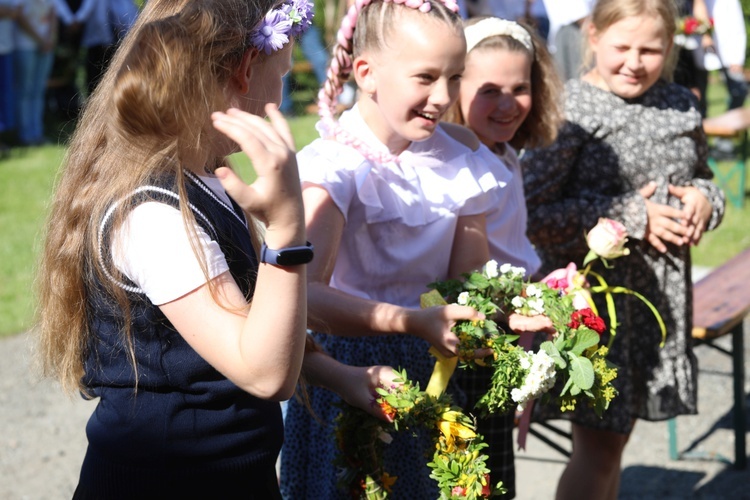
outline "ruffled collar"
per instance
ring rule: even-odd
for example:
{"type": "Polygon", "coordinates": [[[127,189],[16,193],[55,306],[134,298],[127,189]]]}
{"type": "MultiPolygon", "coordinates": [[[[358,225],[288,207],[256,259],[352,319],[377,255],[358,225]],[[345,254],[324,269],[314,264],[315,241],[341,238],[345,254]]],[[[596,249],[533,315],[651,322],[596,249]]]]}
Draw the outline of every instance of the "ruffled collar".
{"type": "MultiPolygon", "coordinates": [[[[365,160],[375,163],[392,166],[405,164],[410,165],[417,164],[421,167],[438,168],[472,152],[470,148],[452,138],[439,126],[429,138],[418,142],[412,141],[408,147],[398,155],[392,155],[386,145],[378,139],[372,130],[366,123],[360,112],[357,103],[342,114],[339,120],[341,127],[365,144],[372,150],[385,156],[391,156],[394,161],[386,162],[378,162],[362,154],[365,160]]],[[[322,137],[328,137],[326,126],[321,122],[317,122],[316,128],[322,137]]]]}
{"type": "MultiPolygon", "coordinates": [[[[393,161],[381,163],[369,158],[349,145],[326,139],[319,140],[301,152],[305,162],[319,165],[319,174],[334,184],[338,171],[349,171],[354,181],[356,195],[364,208],[366,222],[371,223],[398,220],[409,226],[420,226],[457,214],[462,207],[470,203],[474,214],[489,208],[487,195],[496,191],[510,181],[512,174],[484,144],[474,151],[439,127],[435,133],[424,141],[414,142],[393,161]]],[[[345,130],[379,151],[386,149],[385,145],[377,139],[355,107],[343,114],[340,121],[345,130]]]]}

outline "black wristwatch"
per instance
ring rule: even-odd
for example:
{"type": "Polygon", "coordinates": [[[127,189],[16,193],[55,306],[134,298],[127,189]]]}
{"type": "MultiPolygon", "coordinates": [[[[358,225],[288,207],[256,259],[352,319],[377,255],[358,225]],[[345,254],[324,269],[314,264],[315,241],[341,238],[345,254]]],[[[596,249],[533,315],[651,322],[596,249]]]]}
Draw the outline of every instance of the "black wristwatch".
{"type": "Polygon", "coordinates": [[[260,262],[280,266],[292,266],[306,264],[312,261],[314,254],[314,249],[312,244],[308,242],[303,246],[288,247],[276,250],[268,248],[264,240],[261,247],[260,262]]]}

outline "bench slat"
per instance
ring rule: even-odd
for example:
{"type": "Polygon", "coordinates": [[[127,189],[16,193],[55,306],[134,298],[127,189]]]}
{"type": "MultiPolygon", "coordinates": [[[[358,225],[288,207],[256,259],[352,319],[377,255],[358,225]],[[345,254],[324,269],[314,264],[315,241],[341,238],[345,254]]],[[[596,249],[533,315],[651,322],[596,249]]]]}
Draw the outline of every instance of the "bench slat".
{"type": "Polygon", "coordinates": [[[694,299],[693,326],[692,337],[700,339],[710,339],[726,334],[743,319],[750,311],[750,248],[747,248],[695,284],[693,293],[694,299]]]}
{"type": "Polygon", "coordinates": [[[726,112],[716,117],[707,118],[703,121],[703,125],[706,135],[710,136],[733,137],[750,128],[750,108],[738,108],[726,112]]]}

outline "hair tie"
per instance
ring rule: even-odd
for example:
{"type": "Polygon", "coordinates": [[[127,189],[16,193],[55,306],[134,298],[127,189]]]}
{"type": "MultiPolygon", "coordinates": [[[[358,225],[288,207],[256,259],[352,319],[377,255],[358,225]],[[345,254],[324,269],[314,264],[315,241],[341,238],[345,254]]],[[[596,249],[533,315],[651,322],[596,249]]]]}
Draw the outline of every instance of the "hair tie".
{"type": "Polygon", "coordinates": [[[465,35],[467,43],[467,54],[483,40],[493,36],[508,36],[521,43],[533,56],[534,52],[533,42],[530,33],[516,22],[497,18],[487,18],[465,28],[465,35]]]}

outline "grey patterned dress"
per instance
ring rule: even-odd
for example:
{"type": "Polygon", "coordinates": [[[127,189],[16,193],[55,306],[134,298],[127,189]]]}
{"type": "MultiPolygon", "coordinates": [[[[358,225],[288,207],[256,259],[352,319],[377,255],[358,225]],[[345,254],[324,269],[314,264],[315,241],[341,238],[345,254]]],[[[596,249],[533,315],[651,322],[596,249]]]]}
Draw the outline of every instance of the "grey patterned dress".
{"type": "MultiPolygon", "coordinates": [[[[697,187],[714,206],[708,229],[714,229],[723,218],[724,196],[711,180],[712,173],[707,165],[707,145],[695,99],[686,88],[660,81],[637,99],[625,99],[580,80],[571,80],[566,84],[565,123],[555,143],[547,148],[527,152],[522,159],[529,217],[528,224],[529,236],[542,258],[544,272],[565,266],[570,262],[581,264],[588,250],[584,235],[602,216],[620,221],[629,230],[631,255],[613,261],[614,268],[594,267],[612,285],[621,285],[641,293],[655,305],[665,322],[668,332],[666,344],[659,349],[661,337],[657,323],[648,308],[636,298],[622,294],[615,294],[618,326],[609,359],[620,367],[615,385],[619,393],[601,420],[587,408],[579,408],[569,417],[578,424],[628,434],[635,418],[654,421],[697,412],[696,401],[697,366],[691,347],[692,290],[690,247],[667,244],[668,252],[662,255],[643,239],[647,222],[646,205],[637,190],[653,180],[659,185],[651,201],[680,208],[680,200],[668,194],[668,184],[697,187]]],[[[548,419],[560,414],[555,408],[540,407],[537,415],[548,419]]],[[[600,314],[606,312],[603,300],[597,300],[600,314]]]]}

